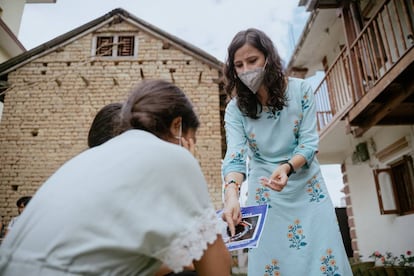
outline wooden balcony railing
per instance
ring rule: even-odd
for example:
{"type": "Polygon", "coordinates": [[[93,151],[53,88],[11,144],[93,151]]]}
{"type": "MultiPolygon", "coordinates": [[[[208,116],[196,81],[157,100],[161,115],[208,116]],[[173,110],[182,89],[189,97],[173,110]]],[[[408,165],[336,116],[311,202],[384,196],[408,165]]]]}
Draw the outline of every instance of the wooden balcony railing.
{"type": "Polygon", "coordinates": [[[413,1],[395,0],[388,0],[383,4],[366,24],[349,48],[344,47],[336,59],[327,71],[324,78],[315,91],[318,125],[318,129],[321,135],[326,130],[327,126],[340,118],[366,94],[374,87],[379,80],[384,77],[391,68],[396,65],[401,58],[414,46],[414,14],[413,1]]]}

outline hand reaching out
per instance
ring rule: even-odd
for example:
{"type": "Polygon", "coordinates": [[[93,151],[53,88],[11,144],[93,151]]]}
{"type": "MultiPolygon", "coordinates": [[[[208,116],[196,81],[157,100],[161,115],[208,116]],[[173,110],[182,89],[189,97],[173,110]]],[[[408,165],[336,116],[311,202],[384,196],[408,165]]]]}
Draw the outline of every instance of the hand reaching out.
{"type": "Polygon", "coordinates": [[[224,207],[222,217],[224,221],[226,221],[228,226],[230,230],[231,236],[235,236],[235,226],[239,224],[241,221],[241,215],[240,204],[238,198],[234,197],[232,197],[227,200],[224,207]]]}
{"type": "Polygon", "coordinates": [[[289,165],[283,164],[277,167],[277,168],[272,174],[269,179],[265,177],[260,178],[261,184],[274,190],[279,192],[283,190],[283,189],[286,185],[288,180],[288,178],[287,174],[290,169],[289,165]]]}

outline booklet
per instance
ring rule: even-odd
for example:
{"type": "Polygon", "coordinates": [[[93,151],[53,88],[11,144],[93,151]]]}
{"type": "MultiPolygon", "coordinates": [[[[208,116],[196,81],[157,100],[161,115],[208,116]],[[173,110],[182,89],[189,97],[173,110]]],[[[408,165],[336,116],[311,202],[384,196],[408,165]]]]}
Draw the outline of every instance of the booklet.
{"type": "MultiPolygon", "coordinates": [[[[249,206],[241,207],[242,219],[240,223],[236,227],[236,232],[234,236],[230,238],[230,231],[228,226],[226,229],[222,235],[225,243],[229,251],[247,248],[254,248],[258,246],[262,232],[265,221],[268,208],[268,205],[259,205],[257,206],[249,206]]],[[[219,210],[217,214],[221,219],[223,210],[219,210]]]]}

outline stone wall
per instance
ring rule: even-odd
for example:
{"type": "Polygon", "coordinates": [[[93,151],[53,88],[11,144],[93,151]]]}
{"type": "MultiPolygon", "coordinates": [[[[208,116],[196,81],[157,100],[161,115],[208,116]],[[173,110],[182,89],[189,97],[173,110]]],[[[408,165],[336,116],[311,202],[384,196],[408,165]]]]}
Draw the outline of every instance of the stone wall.
{"type": "Polygon", "coordinates": [[[191,99],[200,118],[201,124],[197,137],[197,157],[207,180],[210,193],[216,208],[221,208],[221,170],[222,138],[220,130],[220,111],[219,86],[217,82],[220,67],[207,64],[195,54],[181,49],[172,43],[165,47],[165,39],[140,29],[136,26],[123,21],[117,24],[108,24],[61,45],[52,51],[36,57],[8,74],[8,83],[12,86],[6,91],[3,115],[0,125],[0,213],[7,223],[12,216],[17,215],[16,200],[22,195],[33,195],[42,183],[58,168],[66,161],[87,148],[87,133],[93,118],[99,109],[110,102],[123,101],[133,86],[143,79],[161,78],[173,82],[182,89],[191,99]],[[113,32],[138,34],[138,58],[101,58],[91,57],[93,37],[97,34],[113,32]]]}

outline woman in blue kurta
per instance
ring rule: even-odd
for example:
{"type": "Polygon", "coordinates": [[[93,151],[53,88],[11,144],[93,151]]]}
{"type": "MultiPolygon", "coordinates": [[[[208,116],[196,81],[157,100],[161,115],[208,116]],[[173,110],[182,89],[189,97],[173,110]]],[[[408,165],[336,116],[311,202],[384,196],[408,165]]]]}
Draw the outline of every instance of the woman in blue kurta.
{"type": "Polygon", "coordinates": [[[234,225],[240,222],[240,207],[238,199],[240,183],[247,177],[248,183],[248,194],[247,205],[268,204],[268,212],[263,233],[258,248],[250,249],[248,260],[248,275],[285,275],[289,276],[304,275],[338,275],[347,276],[352,274],[342,240],[334,209],[322,176],[319,164],[315,155],[318,149],[318,136],[316,125],[315,103],[311,87],[302,79],[288,78],[284,75],[280,58],[271,40],[261,30],[249,29],[236,34],[228,48],[228,58],[224,71],[226,79],[226,91],[232,98],[226,107],[225,120],[227,150],[223,165],[223,173],[225,181],[225,203],[223,216],[234,234],[234,225]],[[249,161],[246,174],[246,158],[249,161]]]}

